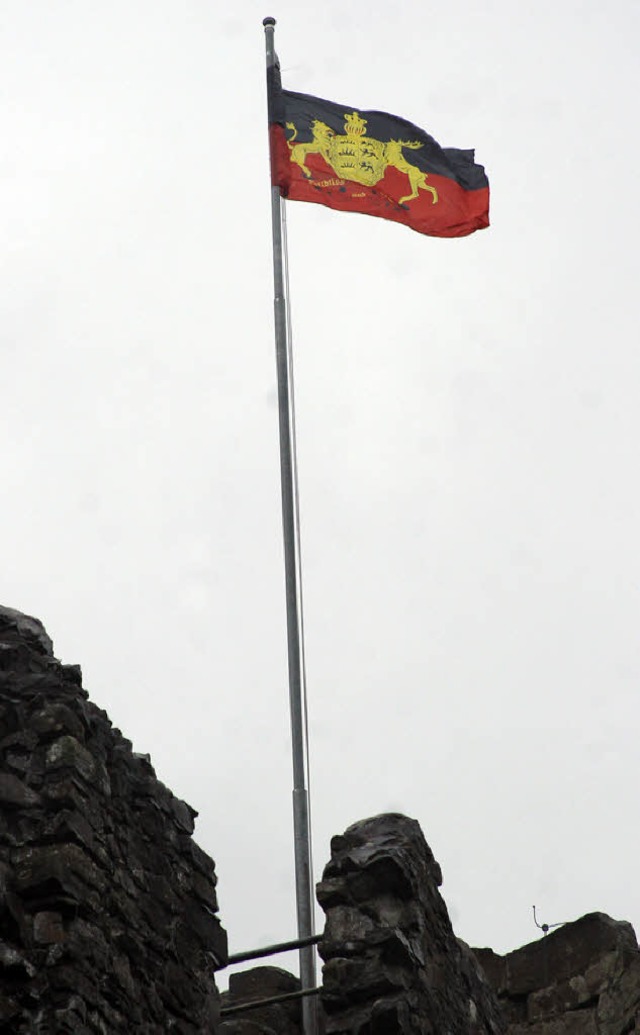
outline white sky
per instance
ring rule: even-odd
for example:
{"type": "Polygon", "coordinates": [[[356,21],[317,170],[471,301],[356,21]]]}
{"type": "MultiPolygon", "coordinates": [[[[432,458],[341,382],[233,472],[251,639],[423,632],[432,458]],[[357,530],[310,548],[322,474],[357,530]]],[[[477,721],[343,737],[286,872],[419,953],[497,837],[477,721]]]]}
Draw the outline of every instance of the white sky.
{"type": "Polygon", "coordinates": [[[284,86],[363,108],[379,108],[410,118],[446,146],[474,147],[492,186],[492,228],[455,242],[427,238],[395,224],[298,203],[288,206],[309,680],[316,877],[329,857],[329,838],[357,818],[397,809],[417,818],[443,868],[445,897],[458,935],[502,952],[536,937],[530,905],[549,923],[599,909],[640,926],[637,823],[639,683],[639,327],[634,245],[639,227],[637,99],[640,8],[636,0],[418,3],[243,3],[233,7],[202,0],[4,0],[0,29],[1,173],[0,388],[2,507],[1,602],[42,618],[64,662],[81,662],[90,696],[153,762],[161,780],[200,811],[196,839],[217,861],[221,915],[234,951],[295,935],[287,688],[262,17],[274,14],[284,86]]]}

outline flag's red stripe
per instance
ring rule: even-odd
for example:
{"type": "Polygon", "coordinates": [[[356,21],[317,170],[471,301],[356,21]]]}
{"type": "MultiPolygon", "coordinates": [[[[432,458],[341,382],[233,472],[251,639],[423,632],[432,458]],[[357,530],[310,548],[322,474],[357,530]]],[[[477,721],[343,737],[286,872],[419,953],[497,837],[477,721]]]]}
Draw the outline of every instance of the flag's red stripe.
{"type": "Polygon", "coordinates": [[[418,197],[400,206],[398,200],[411,193],[407,174],[388,166],[383,178],[373,187],[362,186],[354,182],[341,179],[319,154],[308,154],[305,163],[313,178],[308,179],[297,164],[291,162],[284,130],[280,125],[272,125],[272,182],[280,187],[282,194],[289,199],[318,203],[338,210],[359,212],[401,222],[419,232],[436,237],[459,237],[488,226],[489,188],[466,190],[454,181],[445,177],[430,173],[426,182],[438,191],[438,199],[435,204],[430,193],[420,189],[418,197]]]}

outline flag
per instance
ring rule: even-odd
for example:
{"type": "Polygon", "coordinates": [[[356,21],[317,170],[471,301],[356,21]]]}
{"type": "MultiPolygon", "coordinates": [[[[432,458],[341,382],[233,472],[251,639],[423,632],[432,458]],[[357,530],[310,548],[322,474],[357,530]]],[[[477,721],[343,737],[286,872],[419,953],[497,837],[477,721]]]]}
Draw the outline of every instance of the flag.
{"type": "Polygon", "coordinates": [[[284,198],[319,203],[338,210],[359,212],[400,222],[423,234],[439,237],[462,237],[489,225],[489,185],[483,167],[474,163],[474,151],[441,147],[431,136],[408,121],[381,111],[367,111],[282,89],[277,65],[268,69],[272,180],[284,198]]]}

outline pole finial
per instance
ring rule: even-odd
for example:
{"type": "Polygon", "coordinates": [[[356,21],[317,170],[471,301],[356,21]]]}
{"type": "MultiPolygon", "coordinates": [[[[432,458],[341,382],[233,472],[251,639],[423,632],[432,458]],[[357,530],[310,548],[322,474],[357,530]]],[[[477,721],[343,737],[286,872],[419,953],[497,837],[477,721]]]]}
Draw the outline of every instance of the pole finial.
{"type": "Polygon", "coordinates": [[[268,26],[275,26],[276,22],[275,18],[271,16],[268,16],[263,19],[263,26],[267,27],[268,26]]]}

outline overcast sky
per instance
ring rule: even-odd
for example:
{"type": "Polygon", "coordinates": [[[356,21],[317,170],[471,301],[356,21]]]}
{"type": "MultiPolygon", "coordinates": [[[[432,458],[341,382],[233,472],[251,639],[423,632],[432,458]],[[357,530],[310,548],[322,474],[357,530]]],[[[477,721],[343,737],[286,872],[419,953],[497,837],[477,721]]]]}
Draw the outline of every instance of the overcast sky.
{"type": "Polygon", "coordinates": [[[295,203],[288,206],[310,714],[314,856],[319,879],[333,834],[367,815],[397,809],[418,819],[445,873],[443,890],[457,935],[504,952],[536,937],[530,906],[549,924],[599,909],[640,926],[638,795],[640,442],[637,251],[640,210],[637,113],[640,6],[636,0],[497,0],[383,4],[377,0],[222,4],[213,0],[3,0],[0,25],[1,231],[0,411],[2,498],[0,602],[41,617],[63,662],[81,663],[90,696],[154,763],[160,779],[199,810],[196,839],[216,859],[222,919],[235,951],[295,935],[289,728],[274,346],[263,17],[273,14],[284,87],[407,117],[448,147],[474,147],[491,180],[492,227],[462,240],[433,240],[386,221],[295,203]]]}

